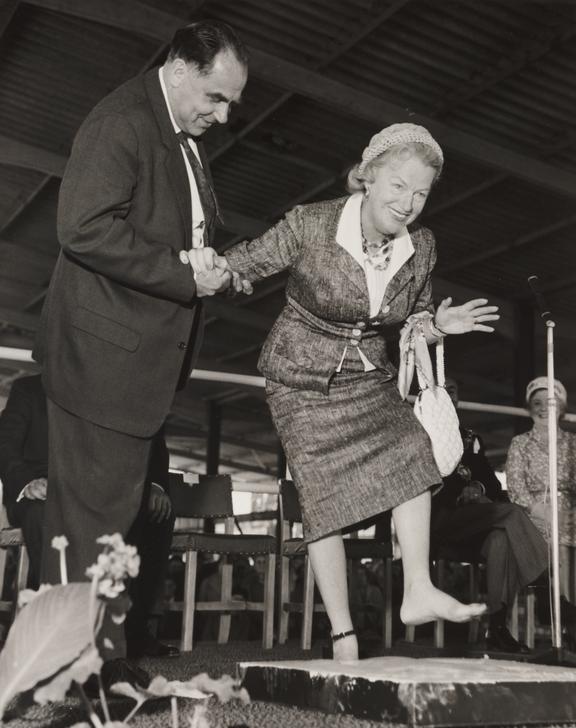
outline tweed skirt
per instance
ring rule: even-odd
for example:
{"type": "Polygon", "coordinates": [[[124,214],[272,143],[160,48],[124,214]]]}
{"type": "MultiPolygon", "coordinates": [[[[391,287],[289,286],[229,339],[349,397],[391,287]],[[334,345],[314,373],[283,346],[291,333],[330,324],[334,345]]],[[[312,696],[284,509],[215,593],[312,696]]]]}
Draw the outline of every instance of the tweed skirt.
{"type": "Polygon", "coordinates": [[[377,370],[369,372],[351,372],[334,375],[327,395],[314,391],[291,388],[276,382],[266,382],[267,400],[277,432],[285,452],[291,476],[298,490],[303,519],[303,530],[306,541],[313,541],[386,511],[416,496],[442,481],[436,466],[429,438],[414,414],[410,404],[401,399],[394,382],[384,373],[377,370]]]}

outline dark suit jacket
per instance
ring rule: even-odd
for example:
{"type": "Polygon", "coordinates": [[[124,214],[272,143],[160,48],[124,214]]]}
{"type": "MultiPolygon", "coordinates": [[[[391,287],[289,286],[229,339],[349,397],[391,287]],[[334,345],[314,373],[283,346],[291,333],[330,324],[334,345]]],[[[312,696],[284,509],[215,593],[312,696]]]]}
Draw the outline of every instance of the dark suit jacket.
{"type": "Polygon", "coordinates": [[[54,271],[35,347],[35,358],[43,364],[43,380],[47,395],[68,411],[104,427],[138,436],[149,437],[159,429],[170,407],[178,382],[186,382],[202,334],[201,312],[191,268],[179,260],[179,251],[190,248],[192,236],[190,189],[180,145],[172,127],[158,78],[158,68],[119,87],[92,110],[77,134],[61,186],[58,211],[58,232],[62,250],[54,271]]]}
{"type": "Polygon", "coordinates": [[[361,340],[360,347],[374,365],[394,376],[395,370],[388,356],[386,342],[410,314],[432,309],[431,274],[436,258],[434,237],[430,231],[417,225],[411,226],[409,230],[415,251],[413,256],[403,265],[389,283],[378,315],[373,319],[369,318],[369,300],[365,272],[352,256],[336,241],[336,233],[343,208],[348,197],[294,208],[276,226],[254,241],[237,245],[224,253],[231,266],[253,282],[287,268],[290,273],[286,289],[288,301],[268,336],[259,360],[259,369],[268,379],[293,387],[327,392],[330,380],[338,365],[346,343],[361,340]],[[362,332],[353,334],[360,325],[362,332]]]}
{"type": "Polygon", "coordinates": [[[471,430],[460,427],[460,431],[463,439],[464,451],[460,464],[451,475],[443,479],[443,487],[432,499],[433,511],[445,507],[453,507],[457,505],[457,500],[463,489],[470,481],[479,481],[484,485],[486,497],[495,502],[507,502],[508,498],[486,456],[484,446],[480,437],[471,430]],[[461,465],[468,469],[470,477],[463,471],[461,465]]]}
{"type": "Polygon", "coordinates": [[[37,478],[48,477],[48,443],[46,401],[40,375],[21,377],[14,381],[5,407],[0,416],[0,476],[3,486],[3,500],[11,523],[16,523],[13,512],[18,496],[27,483],[37,478]]]}

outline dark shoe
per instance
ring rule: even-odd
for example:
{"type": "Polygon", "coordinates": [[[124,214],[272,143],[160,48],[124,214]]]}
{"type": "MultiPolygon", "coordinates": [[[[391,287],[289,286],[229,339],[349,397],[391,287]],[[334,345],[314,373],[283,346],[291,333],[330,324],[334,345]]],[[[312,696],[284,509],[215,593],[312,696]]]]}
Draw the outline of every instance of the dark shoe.
{"type": "MultiPolygon", "coordinates": [[[[123,658],[115,658],[104,663],[101,672],[101,678],[106,696],[117,697],[110,690],[111,686],[120,682],[127,682],[135,686],[148,687],[151,679],[147,672],[123,658]]],[[[92,675],[83,687],[88,698],[95,699],[99,698],[99,684],[96,676],[92,675]]]]}
{"type": "Polygon", "coordinates": [[[127,640],[127,653],[129,658],[137,659],[143,657],[154,657],[159,658],[172,657],[176,657],[180,655],[180,651],[177,647],[163,643],[155,638],[150,633],[137,638],[127,640]]]}
{"type": "Polygon", "coordinates": [[[524,644],[515,639],[505,626],[497,626],[489,629],[486,634],[486,647],[488,651],[495,651],[519,654],[530,654],[531,650],[524,644]]]}

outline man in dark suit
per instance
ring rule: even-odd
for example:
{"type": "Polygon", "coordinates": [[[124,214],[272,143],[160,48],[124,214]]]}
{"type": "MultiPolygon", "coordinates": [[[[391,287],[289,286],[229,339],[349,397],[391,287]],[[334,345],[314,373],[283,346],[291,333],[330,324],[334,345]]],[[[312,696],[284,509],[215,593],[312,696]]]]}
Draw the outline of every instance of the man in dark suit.
{"type": "Polygon", "coordinates": [[[0,478],[3,488],[3,501],[10,524],[22,530],[29,557],[29,586],[35,590],[39,586],[42,545],[42,532],[44,517],[44,502],[46,498],[48,467],[48,427],[45,398],[40,375],[19,378],[12,383],[10,393],[4,409],[0,415],[0,478]]]}
{"type": "MultiPolygon", "coordinates": [[[[35,356],[43,365],[43,381],[48,400],[50,454],[44,544],[61,533],[69,539],[70,579],[85,579],[85,567],[96,560],[99,549],[95,541],[103,532],[127,534],[141,505],[151,442],[169,411],[176,389],[186,383],[200,344],[202,329],[201,297],[226,289],[238,280],[210,246],[218,209],[200,136],[213,124],[226,122],[232,105],[239,101],[248,74],[245,48],[232,29],[219,21],[199,21],[176,32],[164,65],[124,84],[93,108],[77,134],[61,186],[58,213],[58,233],[62,248],[52,278],[35,347],[35,356]]],[[[52,582],[57,579],[57,557],[45,547],[41,579],[52,582]]],[[[114,636],[111,657],[123,656],[121,638],[114,636]]]]}
{"type": "MultiPolygon", "coordinates": [[[[3,486],[3,501],[11,524],[22,529],[30,560],[29,587],[38,589],[42,551],[42,535],[47,491],[48,461],[48,424],[45,395],[40,375],[22,377],[14,381],[5,407],[0,416],[0,476],[3,486]]],[[[162,428],[153,440],[143,500],[139,513],[127,535],[127,541],[137,547],[141,558],[141,565],[138,577],[130,582],[129,589],[132,605],[126,620],[126,631],[128,654],[133,657],[174,655],[177,650],[154,639],[147,630],[147,623],[160,589],[168,559],[174,521],[168,490],[169,456],[162,428]]]]}
{"type": "MultiPolygon", "coordinates": [[[[518,505],[509,502],[485,454],[483,443],[475,432],[461,427],[464,449],[462,460],[454,472],[443,480],[443,488],[432,498],[431,539],[432,555],[444,546],[464,560],[472,558],[486,562],[487,600],[489,611],[489,626],[486,637],[487,649],[513,653],[528,652],[528,648],[513,638],[506,626],[508,610],[519,590],[538,579],[548,566],[548,553],[546,543],[524,510],[518,505]]],[[[458,401],[458,385],[453,379],[446,378],[446,388],[456,406],[458,401]]]]}

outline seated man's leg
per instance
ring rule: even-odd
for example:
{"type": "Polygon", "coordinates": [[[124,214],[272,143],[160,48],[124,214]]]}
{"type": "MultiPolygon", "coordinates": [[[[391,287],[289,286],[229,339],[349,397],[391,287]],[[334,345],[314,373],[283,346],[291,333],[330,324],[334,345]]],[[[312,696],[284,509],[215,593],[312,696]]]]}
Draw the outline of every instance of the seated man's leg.
{"type": "Polygon", "coordinates": [[[33,500],[24,498],[11,509],[11,522],[16,526],[21,528],[29,559],[28,587],[35,590],[39,588],[42,551],[43,529],[45,506],[44,500],[33,500]]]}
{"type": "Polygon", "coordinates": [[[500,634],[502,650],[517,651],[524,648],[513,639],[506,629],[507,613],[519,590],[531,583],[540,575],[547,565],[547,545],[538,530],[518,505],[506,503],[478,503],[458,506],[450,511],[450,518],[445,517],[441,523],[442,528],[435,536],[454,546],[475,543],[478,536],[483,537],[479,553],[486,562],[487,580],[487,600],[490,616],[490,635],[500,634]]]}

